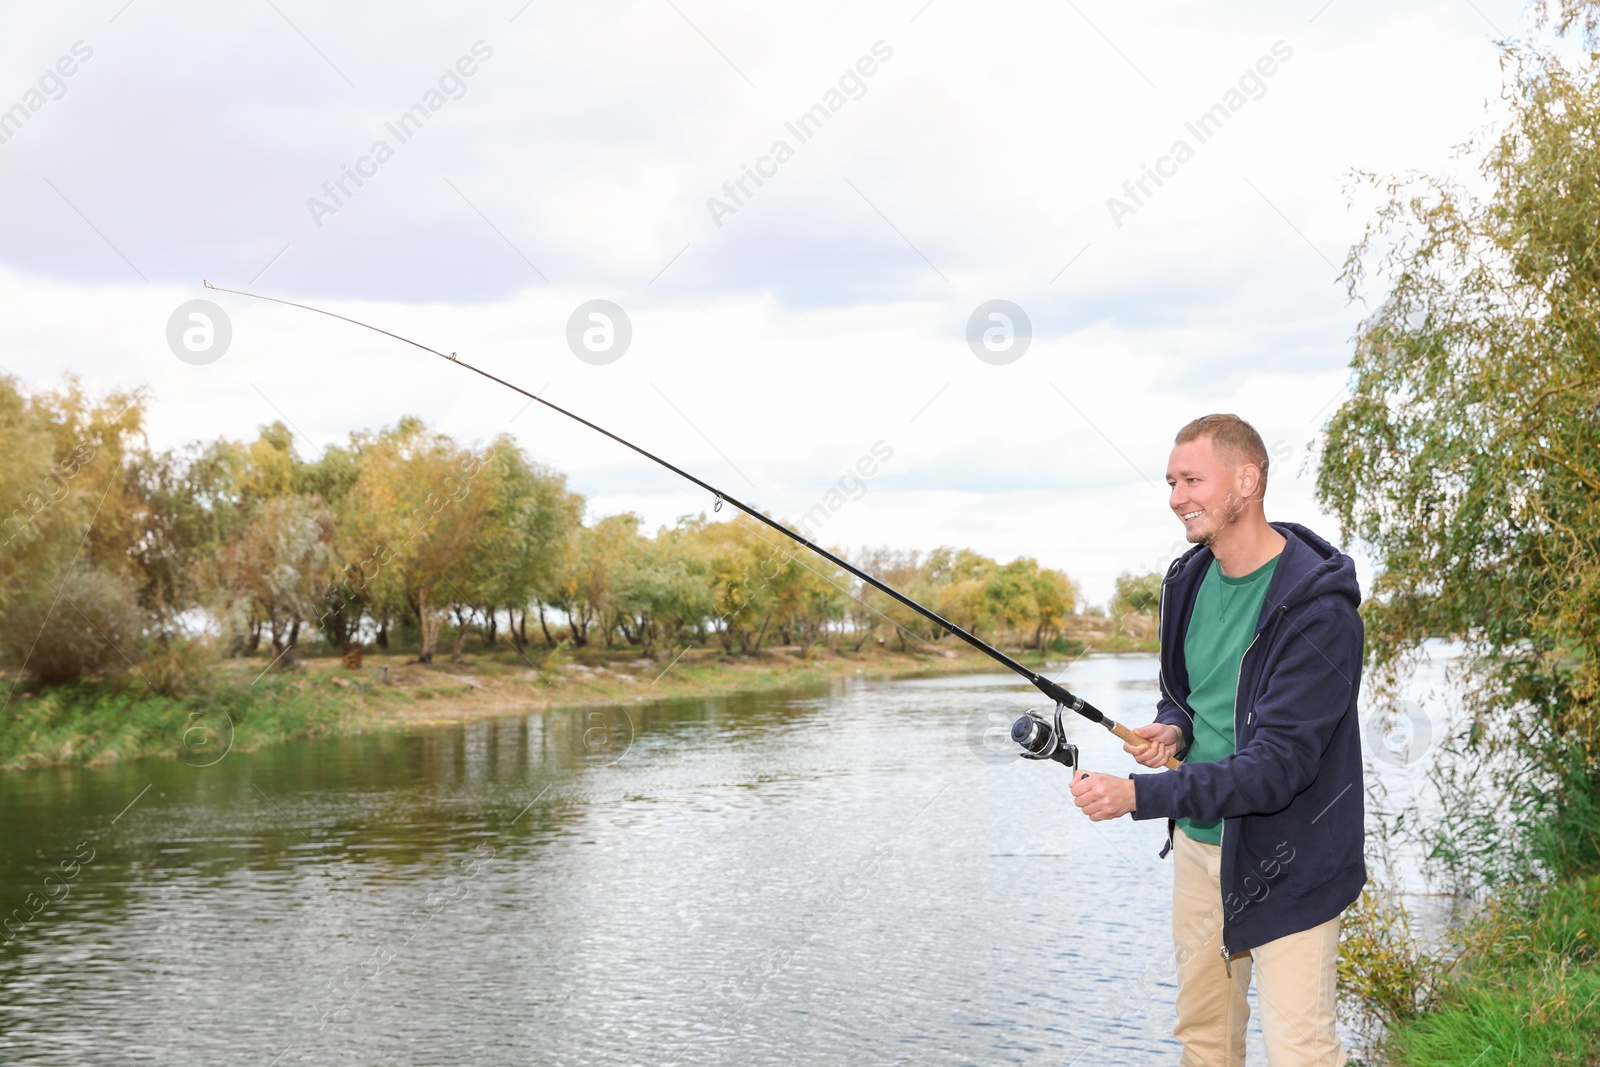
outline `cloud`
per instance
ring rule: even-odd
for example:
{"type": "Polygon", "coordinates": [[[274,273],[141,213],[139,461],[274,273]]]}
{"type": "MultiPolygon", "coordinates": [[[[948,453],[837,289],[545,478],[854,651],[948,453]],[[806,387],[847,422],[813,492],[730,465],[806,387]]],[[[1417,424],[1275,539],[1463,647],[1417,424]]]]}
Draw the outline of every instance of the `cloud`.
{"type": "MultiPolygon", "coordinates": [[[[331,320],[228,298],[235,347],[213,367],[179,365],[162,341],[165,318],[207,278],[327,305],[479,360],[782,512],[802,508],[874,439],[897,449],[869,495],[830,520],[828,536],[929,547],[948,539],[995,555],[1034,554],[1087,576],[1102,600],[1122,558],[1154,555],[1168,544],[1158,490],[1150,503],[1173,427],[1202,410],[1237,409],[1298,448],[1331,409],[1360,309],[1347,306],[1334,275],[1368,214],[1345,209],[1347,171],[1449,167],[1448,148],[1481,125],[1501,78],[1480,16],[1444,5],[1337,4],[1316,17],[1258,6],[1075,9],[1034,3],[751,6],[603,2],[478,8],[198,4],[56,5],[12,12],[0,51],[0,104],[17,98],[80,39],[94,55],[0,150],[0,298],[10,311],[8,367],[39,384],[74,369],[94,387],[153,382],[157,443],[248,433],[257,424],[287,417],[311,450],[413,412],[468,440],[509,425],[534,455],[564,471],[603,508],[633,501],[655,522],[704,506],[698,495],[646,474],[638,458],[422,354],[331,320]],[[1280,39],[1295,56],[1121,228],[1105,204],[1280,39]],[[881,41],[894,52],[720,229],[705,206],[881,41]],[[634,321],[633,349],[610,368],[582,365],[564,348],[565,317],[595,297],[618,301],[634,321]],[[1008,368],[979,364],[963,341],[971,310],[995,297],[1023,305],[1035,326],[1033,348],[1008,368]],[[318,226],[307,206],[433,89],[444,103],[318,226]],[[456,91],[440,81],[480,41],[493,52],[456,91]]],[[[1483,5],[1507,29],[1521,18],[1514,5],[1483,5]]]]}

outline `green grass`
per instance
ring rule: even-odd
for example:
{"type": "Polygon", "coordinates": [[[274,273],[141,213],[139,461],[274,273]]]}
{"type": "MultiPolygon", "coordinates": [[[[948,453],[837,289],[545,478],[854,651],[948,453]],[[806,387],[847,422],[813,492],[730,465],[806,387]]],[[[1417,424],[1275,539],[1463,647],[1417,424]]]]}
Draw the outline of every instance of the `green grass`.
{"type": "Polygon", "coordinates": [[[91,683],[46,688],[35,694],[18,694],[0,723],[0,770],[56,764],[101,763],[152,755],[177,756],[193,762],[208,762],[227,747],[237,750],[253,749],[284,740],[343,732],[365,724],[370,714],[351,715],[352,697],[334,687],[298,685],[285,679],[264,679],[255,687],[219,686],[177,698],[134,688],[91,683]]]}
{"type": "Polygon", "coordinates": [[[1493,956],[1481,959],[1447,988],[1437,1010],[1395,1029],[1385,1046],[1393,1062],[1404,1067],[1431,1067],[1447,1065],[1490,1067],[1513,1064],[1519,1067],[1600,1067],[1600,875],[1573,881],[1551,889],[1527,921],[1516,926],[1493,956]]]}

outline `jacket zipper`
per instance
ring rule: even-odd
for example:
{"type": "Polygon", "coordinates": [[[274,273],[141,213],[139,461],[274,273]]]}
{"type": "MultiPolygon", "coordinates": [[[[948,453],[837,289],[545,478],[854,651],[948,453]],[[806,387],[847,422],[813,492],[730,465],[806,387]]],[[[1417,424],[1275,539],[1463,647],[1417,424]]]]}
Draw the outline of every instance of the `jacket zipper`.
{"type": "MultiPolygon", "coordinates": [[[[1160,663],[1160,657],[1158,657],[1158,686],[1161,692],[1165,696],[1190,718],[1192,729],[1194,721],[1194,716],[1184,703],[1176,700],[1168,690],[1165,684],[1164,671],[1160,663]]],[[[1163,629],[1165,592],[1168,581],[1164,580],[1158,592],[1158,640],[1160,639],[1163,629]]],[[[1171,577],[1172,567],[1169,567],[1167,578],[1171,577]]]]}
{"type": "MultiPolygon", "coordinates": [[[[1166,587],[1178,565],[1178,561],[1173,561],[1158,591],[1158,642],[1163,637],[1164,606],[1166,587]]],[[[1194,715],[1185,704],[1176,700],[1165,685],[1164,669],[1161,664],[1161,657],[1158,656],[1158,687],[1163,696],[1174,703],[1191,721],[1191,733],[1193,729],[1194,715]]],[[[1173,837],[1176,832],[1175,821],[1169,819],[1167,845],[1161,854],[1163,858],[1173,846],[1173,837]]]]}
{"type": "MultiPolygon", "coordinates": [[[[1243,674],[1243,665],[1250,652],[1262,632],[1258,630],[1241,656],[1239,678],[1236,682],[1235,715],[1235,751],[1238,746],[1238,729],[1237,714],[1243,674]]],[[[1226,937],[1227,917],[1226,896],[1224,896],[1222,924],[1222,942],[1221,953],[1224,960],[1226,973],[1231,978],[1231,955],[1226,946],[1226,937]]],[[[1225,849],[1226,827],[1226,819],[1222,819],[1219,840],[1219,848],[1225,849]]],[[[1251,711],[1249,721],[1253,721],[1253,711],[1251,711]]]]}

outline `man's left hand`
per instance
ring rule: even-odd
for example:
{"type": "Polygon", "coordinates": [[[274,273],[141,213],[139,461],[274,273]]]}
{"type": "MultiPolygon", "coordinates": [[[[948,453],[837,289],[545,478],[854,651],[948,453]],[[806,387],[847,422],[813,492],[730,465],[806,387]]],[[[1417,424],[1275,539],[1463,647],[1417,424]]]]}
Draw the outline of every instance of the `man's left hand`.
{"type": "Polygon", "coordinates": [[[1135,810],[1136,799],[1135,784],[1131,778],[1118,777],[1113,775],[1079,772],[1070,785],[1075,804],[1094,822],[1121,817],[1135,810]]]}

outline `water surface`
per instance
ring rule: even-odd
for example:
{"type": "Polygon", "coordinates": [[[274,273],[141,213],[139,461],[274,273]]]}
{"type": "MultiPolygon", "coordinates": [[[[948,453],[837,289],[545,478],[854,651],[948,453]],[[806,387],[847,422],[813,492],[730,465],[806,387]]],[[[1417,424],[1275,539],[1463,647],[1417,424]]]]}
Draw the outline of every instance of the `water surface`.
{"type": "MultiPolygon", "coordinates": [[[[14,916],[0,958],[0,1062],[46,1064],[679,1064],[1172,1064],[1170,864],[1158,860],[1163,823],[1089,823],[1071,805],[1063,767],[1016,761],[995,729],[1038,697],[1011,675],[840,682],[812,692],[518,716],[233,753],[210,767],[151,759],[106,768],[23,771],[0,777],[1,907],[14,916]]],[[[1080,659],[1061,681],[1119,719],[1148,722],[1157,695],[1153,656],[1080,659]]],[[[1075,717],[1068,725],[1088,767],[1126,773],[1135,767],[1110,734],[1075,717]]]]}

